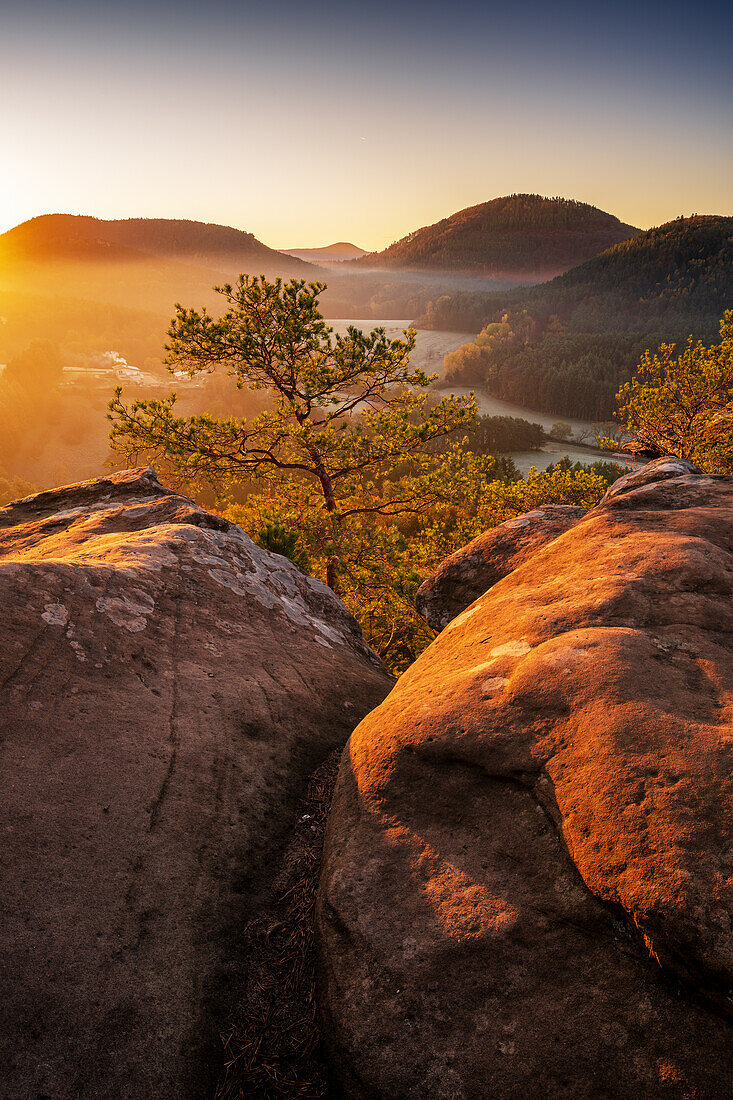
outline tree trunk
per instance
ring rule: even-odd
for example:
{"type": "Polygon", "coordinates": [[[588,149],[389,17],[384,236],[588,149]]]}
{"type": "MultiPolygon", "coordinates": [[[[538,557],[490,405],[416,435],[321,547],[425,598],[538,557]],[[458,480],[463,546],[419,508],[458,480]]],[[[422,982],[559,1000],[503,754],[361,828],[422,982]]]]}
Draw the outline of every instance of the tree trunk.
{"type": "MultiPolygon", "coordinates": [[[[314,467],[321,484],[326,509],[332,516],[336,511],[336,501],[331,480],[320,458],[315,452],[311,454],[314,463],[314,467]]],[[[327,585],[334,593],[338,594],[337,572],[339,559],[335,554],[328,558],[327,565],[327,585]]]]}

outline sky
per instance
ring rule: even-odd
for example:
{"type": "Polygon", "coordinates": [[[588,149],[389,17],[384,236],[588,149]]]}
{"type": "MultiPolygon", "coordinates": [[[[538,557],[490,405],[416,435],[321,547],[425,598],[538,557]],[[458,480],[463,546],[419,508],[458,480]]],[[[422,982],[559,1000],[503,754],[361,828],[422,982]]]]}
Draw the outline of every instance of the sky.
{"type": "Polygon", "coordinates": [[[516,191],[558,195],[591,203],[642,229],[691,213],[733,214],[733,4],[612,0],[601,3],[471,0],[269,2],[110,2],[98,0],[0,0],[0,232],[43,212],[85,213],[105,218],[142,216],[188,218],[237,226],[276,248],[315,247],[344,239],[373,250],[459,209],[516,191]]]}

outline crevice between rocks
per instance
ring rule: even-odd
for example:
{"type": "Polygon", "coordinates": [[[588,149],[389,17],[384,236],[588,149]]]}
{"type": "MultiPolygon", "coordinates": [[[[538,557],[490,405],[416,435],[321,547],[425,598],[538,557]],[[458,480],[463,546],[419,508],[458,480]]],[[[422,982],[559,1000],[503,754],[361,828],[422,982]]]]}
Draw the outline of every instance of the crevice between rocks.
{"type": "Polygon", "coordinates": [[[306,793],[295,814],[289,836],[267,871],[268,882],[255,916],[244,926],[236,952],[246,960],[242,983],[233,999],[235,1003],[222,1034],[223,1065],[214,1097],[218,1100],[331,1100],[327,1061],[322,1045],[316,997],[316,965],[314,935],[314,914],[326,824],[343,748],[337,748],[311,776],[306,793]]]}
{"type": "MultiPolygon", "coordinates": [[[[342,752],[340,747],[312,774],[307,791],[296,812],[289,836],[267,871],[267,882],[256,915],[245,925],[236,951],[247,961],[243,980],[222,1035],[224,1056],[214,1100],[334,1100],[335,1096],[317,1008],[314,915],[326,825],[342,752]]],[[[588,887],[568,848],[552,781],[544,769],[529,773],[491,773],[478,764],[457,758],[442,757],[440,763],[477,771],[484,780],[508,785],[528,796],[540,810],[577,885],[608,918],[613,931],[566,920],[575,932],[612,943],[617,951],[633,956],[652,982],[662,985],[674,999],[685,1000],[728,1022],[732,1015],[728,990],[712,976],[696,974],[687,961],[652,943],[653,954],[643,931],[621,904],[602,899],[588,887]]]]}

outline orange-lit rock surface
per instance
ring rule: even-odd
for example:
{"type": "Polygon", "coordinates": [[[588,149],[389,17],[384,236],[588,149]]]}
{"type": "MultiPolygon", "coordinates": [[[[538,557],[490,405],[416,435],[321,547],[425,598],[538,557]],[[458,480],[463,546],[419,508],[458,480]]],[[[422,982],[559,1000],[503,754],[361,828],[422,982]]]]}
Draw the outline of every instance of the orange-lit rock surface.
{"type": "Polygon", "coordinates": [[[352,736],[344,755],[328,832],[318,916],[322,1008],[336,1071],[348,1100],[502,1100],[506,1098],[689,1098],[715,1100],[732,1095],[733,860],[733,479],[704,477],[682,463],[666,459],[618,481],[593,513],[502,580],[449,625],[352,736]]]}
{"type": "Polygon", "coordinates": [[[584,508],[567,505],[546,505],[519,516],[483,533],[467,545],[446,559],[419,588],[416,600],[417,609],[435,631],[439,631],[498,581],[529,559],[536,551],[565,532],[585,515],[584,508]]]}
{"type": "Polygon", "coordinates": [[[283,558],[259,549],[238,529],[160,486],[152,471],[139,470],[37,496],[0,511],[0,862],[0,1094],[4,1100],[174,1100],[212,1096],[225,1012],[238,993],[237,934],[255,912],[272,855],[286,830],[309,774],[387,692],[392,681],[365,643],[355,622],[331,592],[283,558]]]}

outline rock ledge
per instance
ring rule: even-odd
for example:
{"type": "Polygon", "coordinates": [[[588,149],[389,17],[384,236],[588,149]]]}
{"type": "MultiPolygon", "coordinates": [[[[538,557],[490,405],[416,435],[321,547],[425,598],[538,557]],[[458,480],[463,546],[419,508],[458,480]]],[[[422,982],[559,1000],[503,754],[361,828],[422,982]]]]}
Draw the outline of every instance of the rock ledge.
{"type": "Polygon", "coordinates": [[[322,1009],[343,1093],[352,1100],[505,1100],[551,1097],[568,1100],[719,1099],[731,1090],[733,936],[733,479],[703,475],[687,464],[663,459],[618,481],[596,509],[507,575],[451,622],[352,736],[343,756],[327,835],[318,911],[322,1009]]]}
{"type": "Polygon", "coordinates": [[[4,879],[0,902],[3,955],[0,985],[0,1075],[4,1100],[120,1100],[212,1096],[221,1053],[219,1034],[246,963],[236,951],[242,926],[258,911],[268,873],[310,774],[387,692],[393,680],[365,644],[355,620],[328,589],[287,560],[258,548],[240,529],[163,487],[148,468],[36,495],[0,510],[0,721],[4,879]]]}

